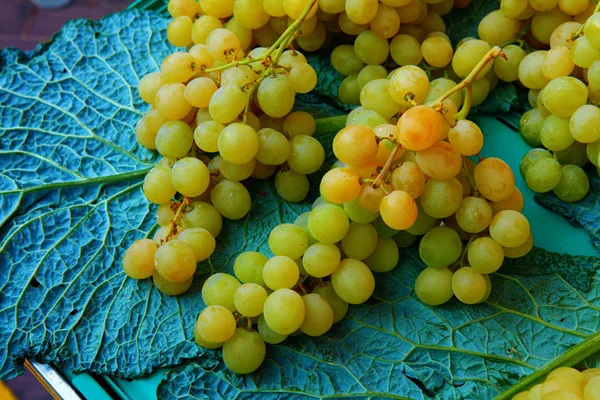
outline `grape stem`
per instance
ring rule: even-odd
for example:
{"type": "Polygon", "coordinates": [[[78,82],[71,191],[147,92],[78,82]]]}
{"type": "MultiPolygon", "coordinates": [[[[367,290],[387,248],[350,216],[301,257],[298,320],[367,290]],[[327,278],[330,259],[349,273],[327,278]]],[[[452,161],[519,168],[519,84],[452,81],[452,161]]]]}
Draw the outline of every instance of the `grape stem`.
{"type": "Polygon", "coordinates": [[[472,234],[469,239],[468,242],[463,250],[463,251],[460,258],[460,267],[464,267],[465,265],[465,258],[467,254],[468,249],[471,243],[475,240],[477,236],[476,234],[472,234]]]}
{"type": "Polygon", "coordinates": [[[505,48],[503,47],[513,44],[519,44],[519,46],[523,46],[524,42],[525,43],[522,39],[527,33],[530,29],[531,28],[531,24],[527,24],[516,36],[515,38],[500,45],[501,48],[505,48]]]}
{"type": "Polygon", "coordinates": [[[476,80],[478,76],[485,67],[491,61],[496,57],[500,56],[507,59],[506,55],[499,46],[496,46],[490,50],[474,68],[469,75],[465,78],[457,85],[448,91],[433,103],[432,107],[436,110],[441,111],[443,101],[449,98],[450,96],[466,87],[476,80]]]}
{"type": "Polygon", "coordinates": [[[472,103],[472,85],[467,85],[466,89],[465,90],[465,97],[461,110],[455,116],[455,120],[461,120],[466,119],[471,109],[472,103]]]}
{"type": "MultiPolygon", "coordinates": [[[[386,163],[379,174],[376,178],[373,183],[373,187],[377,187],[380,186],[390,168],[390,167],[396,156],[402,147],[398,144],[396,144],[390,155],[387,160],[386,163]]],[[[386,191],[385,188],[384,191],[386,191]]]]}
{"type": "Polygon", "coordinates": [[[463,172],[466,179],[470,187],[472,192],[472,196],[476,196],[478,194],[478,190],[473,179],[470,175],[468,171],[467,162],[467,157],[463,155],[463,172]]]}
{"type": "Polygon", "coordinates": [[[549,372],[559,367],[572,367],[600,351],[600,332],[597,332],[571,348],[555,359],[526,377],[498,396],[495,400],[509,400],[521,392],[527,390],[537,383],[542,381],[549,372]]]}
{"type": "Polygon", "coordinates": [[[184,197],[179,205],[175,214],[173,218],[170,223],[169,229],[166,234],[164,240],[164,242],[166,242],[173,238],[175,231],[176,233],[177,222],[183,212],[185,206],[189,205],[190,201],[188,197],[184,197]]]}
{"type": "MultiPolygon", "coordinates": [[[[578,31],[573,34],[570,40],[571,41],[573,41],[580,37],[582,35],[585,28],[585,23],[581,25],[581,26],[578,30],[578,31]]],[[[596,13],[600,12],[600,1],[596,6],[596,7],[592,15],[596,13]]]]}

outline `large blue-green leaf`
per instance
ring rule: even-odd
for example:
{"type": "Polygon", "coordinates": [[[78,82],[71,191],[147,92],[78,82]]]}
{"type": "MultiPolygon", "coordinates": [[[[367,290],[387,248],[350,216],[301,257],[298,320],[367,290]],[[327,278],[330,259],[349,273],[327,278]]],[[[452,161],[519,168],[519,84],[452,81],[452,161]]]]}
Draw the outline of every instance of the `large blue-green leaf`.
{"type": "MultiPolygon", "coordinates": [[[[71,371],[85,370],[125,377],[141,376],[158,367],[177,364],[193,358],[197,362],[179,374],[172,374],[160,390],[165,397],[202,396],[203,386],[227,398],[241,391],[245,396],[305,392],[309,395],[389,394],[397,397],[488,398],[598,329],[598,278],[593,278],[591,291],[576,289],[590,283],[585,278],[596,267],[597,259],[585,254],[571,257],[539,250],[524,264],[516,264],[505,271],[531,277],[496,275],[491,301],[479,306],[463,306],[456,302],[434,310],[417,301],[411,288],[421,265],[414,249],[403,254],[401,265],[391,274],[379,276],[376,297],[367,304],[352,308],[350,316],[323,339],[293,338],[287,345],[270,347],[266,366],[251,377],[239,378],[224,371],[217,352],[202,350],[191,341],[193,321],[203,306],[199,291],[203,278],[212,270],[231,270],[232,259],[243,250],[266,249],[266,232],[279,222],[289,221],[308,208],[307,204],[291,205],[278,199],[271,183],[252,183],[254,206],[246,220],[226,223],[215,255],[200,267],[191,292],[173,299],[159,293],[150,282],[126,279],[118,262],[129,243],[150,233],[154,223],[153,208],[144,200],[140,188],[141,178],[154,161],[154,155],[135,144],[133,128],[143,106],[135,91],[140,75],[156,70],[159,62],[170,50],[163,35],[167,19],[153,14],[131,11],[114,15],[96,24],[85,21],[70,22],[52,42],[27,55],[14,49],[0,51],[0,160],[4,167],[0,177],[0,365],[0,378],[7,379],[21,372],[24,357],[56,363],[71,371]],[[571,274],[563,274],[566,263],[572,263],[571,274]],[[549,341],[561,343],[556,349],[546,345],[549,341]]],[[[320,120],[318,136],[329,152],[332,135],[343,125],[343,118],[320,120]]],[[[304,106],[321,113],[340,113],[339,108],[324,105],[318,96],[305,99],[304,106]]],[[[495,129],[482,124],[485,133],[495,129]]]]}

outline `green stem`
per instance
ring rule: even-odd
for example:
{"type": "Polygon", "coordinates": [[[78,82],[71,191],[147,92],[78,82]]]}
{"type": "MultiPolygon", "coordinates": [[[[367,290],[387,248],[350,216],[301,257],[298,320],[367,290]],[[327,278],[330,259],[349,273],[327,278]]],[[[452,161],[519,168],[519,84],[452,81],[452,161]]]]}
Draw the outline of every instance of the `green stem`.
{"type": "Polygon", "coordinates": [[[516,35],[515,39],[513,39],[500,45],[501,48],[505,48],[503,47],[513,44],[517,44],[521,45],[523,41],[521,40],[527,33],[530,29],[532,24],[528,24],[516,35]]]}
{"type": "Polygon", "coordinates": [[[571,348],[557,358],[520,381],[498,396],[495,400],[509,400],[521,392],[527,390],[537,383],[541,382],[546,375],[553,370],[559,367],[571,367],[576,365],[584,360],[600,351],[600,333],[599,331],[571,348]]]}
{"type": "MultiPolygon", "coordinates": [[[[585,28],[585,24],[586,23],[582,24],[578,31],[574,33],[572,37],[571,36],[571,41],[573,41],[578,38],[582,35],[585,28]]],[[[596,7],[592,15],[596,13],[600,12],[600,1],[596,6],[596,7]]]]}
{"type": "Polygon", "coordinates": [[[455,116],[455,120],[461,120],[466,119],[471,109],[472,101],[472,85],[467,85],[466,89],[465,90],[465,98],[461,109],[455,116]]]}
{"type": "Polygon", "coordinates": [[[503,58],[507,58],[500,47],[496,46],[490,50],[474,68],[468,76],[456,86],[449,90],[437,100],[436,100],[432,106],[434,108],[439,108],[443,101],[445,100],[455,93],[463,89],[476,80],[478,76],[488,63],[498,56],[502,56],[503,58]]]}
{"type": "Polygon", "coordinates": [[[467,161],[467,157],[463,155],[463,168],[464,172],[463,172],[472,191],[471,196],[475,196],[478,194],[478,190],[473,179],[469,173],[468,170],[467,161]]]}

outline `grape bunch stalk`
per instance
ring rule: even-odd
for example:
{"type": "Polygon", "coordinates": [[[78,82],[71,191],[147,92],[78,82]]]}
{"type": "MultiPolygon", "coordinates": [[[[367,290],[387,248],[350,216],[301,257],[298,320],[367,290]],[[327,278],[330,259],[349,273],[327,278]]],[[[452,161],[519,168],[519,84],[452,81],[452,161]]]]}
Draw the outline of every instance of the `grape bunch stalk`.
{"type": "Polygon", "coordinates": [[[223,348],[223,359],[228,368],[237,373],[247,373],[257,369],[264,358],[265,343],[278,344],[291,335],[321,336],[346,315],[350,304],[361,304],[368,300],[375,291],[375,273],[385,273],[395,269],[400,258],[400,248],[411,246],[420,235],[419,256],[428,267],[420,273],[415,283],[416,295],[427,305],[441,305],[454,297],[467,305],[486,301],[492,291],[489,275],[498,270],[506,257],[515,258],[528,254],[534,244],[529,223],[523,215],[523,197],[515,186],[515,177],[509,166],[498,158],[481,159],[476,164],[469,156],[477,156],[483,145],[483,134],[476,124],[465,119],[471,106],[472,83],[489,68],[494,57],[506,57],[499,47],[493,47],[480,58],[476,54],[460,59],[470,71],[463,81],[429,104],[421,104],[429,87],[427,75],[417,67],[401,67],[387,83],[410,104],[393,125],[377,111],[358,109],[349,114],[346,127],[337,133],[333,141],[333,150],[339,161],[321,179],[319,196],[310,212],[299,215],[295,222],[278,225],[269,234],[268,243],[272,258],[254,251],[242,253],[234,260],[234,275],[219,273],[208,278],[201,291],[206,307],[198,316],[194,332],[197,343],[206,348],[223,348]],[[450,97],[465,88],[464,107],[459,111],[450,97]],[[249,350],[250,356],[240,357],[242,347],[249,350]],[[235,328],[240,321],[248,325],[235,328]],[[215,331],[223,335],[210,336],[215,331]]]}
{"type": "Polygon", "coordinates": [[[149,73],[141,79],[138,90],[142,99],[152,107],[141,118],[135,130],[137,142],[148,149],[157,151],[163,158],[145,176],[143,192],[148,201],[158,205],[157,222],[160,227],[152,238],[135,241],[123,256],[123,267],[126,274],[135,279],[152,277],[158,289],[169,295],[182,294],[191,286],[197,263],[206,260],[215,251],[215,240],[222,228],[222,217],[232,220],[242,219],[251,209],[251,196],[242,181],[250,178],[265,179],[276,173],[276,190],[288,202],[300,202],[309,193],[309,182],[306,176],[319,170],[325,158],[324,146],[312,136],[315,130],[315,120],[308,112],[292,111],[296,93],[307,93],[316,86],[317,75],[302,54],[292,46],[293,42],[303,43],[310,49],[309,31],[303,22],[314,12],[315,1],[293,2],[289,15],[294,15],[280,35],[263,40],[255,33],[269,18],[260,2],[244,1],[170,0],[169,10],[173,18],[167,30],[167,39],[175,46],[186,47],[188,51],[177,51],[164,58],[159,72],[149,73]],[[253,37],[269,47],[253,47],[249,37],[253,37]],[[220,19],[231,17],[224,27],[220,19]]]}

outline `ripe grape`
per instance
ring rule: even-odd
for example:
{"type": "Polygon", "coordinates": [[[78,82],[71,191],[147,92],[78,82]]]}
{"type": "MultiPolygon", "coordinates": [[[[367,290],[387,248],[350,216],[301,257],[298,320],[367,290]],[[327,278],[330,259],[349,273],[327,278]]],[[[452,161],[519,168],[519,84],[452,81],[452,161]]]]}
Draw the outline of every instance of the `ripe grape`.
{"type": "Polygon", "coordinates": [[[490,274],[497,271],[501,267],[505,255],[502,246],[496,242],[491,238],[486,236],[477,238],[469,245],[467,255],[469,264],[473,269],[476,272],[483,274],[490,274]]]}
{"type": "Polygon", "coordinates": [[[204,228],[214,237],[218,236],[222,228],[222,217],[218,210],[212,205],[208,203],[200,201],[194,201],[189,206],[187,211],[182,216],[180,221],[181,227],[185,229],[194,228],[204,228]]]}
{"type": "Polygon", "coordinates": [[[172,177],[173,185],[178,192],[187,197],[196,197],[203,193],[209,185],[210,177],[208,169],[204,163],[196,158],[190,157],[186,157],[177,161],[172,168],[172,177]]]}
{"type": "Polygon", "coordinates": [[[505,210],[496,214],[492,219],[490,226],[490,236],[497,242],[504,247],[516,247],[521,245],[527,240],[530,235],[530,226],[528,220],[519,212],[512,210],[505,210]]]}
{"type": "Polygon", "coordinates": [[[525,176],[525,180],[529,188],[534,191],[540,193],[544,193],[554,189],[561,179],[562,169],[558,161],[553,158],[541,158],[531,164],[527,169],[525,176]]]}
{"type": "Polygon", "coordinates": [[[257,154],[259,147],[259,139],[256,131],[248,125],[241,123],[233,123],[224,128],[219,135],[218,140],[218,149],[221,156],[228,161],[237,164],[245,164],[251,161],[257,154]]]}
{"type": "Polygon", "coordinates": [[[260,315],[258,322],[258,331],[261,336],[266,343],[273,344],[278,344],[284,341],[288,336],[287,334],[280,334],[272,330],[268,325],[265,320],[264,315],[260,315]]]}
{"type": "Polygon", "coordinates": [[[265,286],[263,275],[263,268],[267,261],[267,257],[260,253],[252,251],[242,253],[234,259],[234,264],[233,266],[236,277],[243,283],[252,283],[265,286]]]}
{"type": "Polygon", "coordinates": [[[411,65],[407,65],[396,70],[393,74],[390,81],[390,94],[396,102],[403,106],[408,107],[412,106],[412,102],[407,100],[408,95],[412,96],[412,101],[420,104],[424,102],[430,89],[430,84],[427,74],[419,67],[411,65]]]}
{"type": "Polygon", "coordinates": [[[266,352],[266,348],[264,340],[258,332],[252,331],[245,328],[237,328],[231,338],[223,343],[223,360],[228,369],[237,374],[248,374],[258,369],[264,360],[266,352]]]}
{"type": "Polygon", "coordinates": [[[267,292],[262,286],[252,283],[245,283],[237,288],[234,294],[234,304],[237,311],[247,317],[254,317],[262,314],[264,303],[267,298],[267,292]]]}
{"type": "Polygon", "coordinates": [[[430,107],[424,106],[417,106],[410,109],[403,114],[400,119],[397,126],[397,138],[404,147],[410,150],[418,151],[427,149],[440,140],[442,132],[442,119],[439,113],[430,107]]]}
{"type": "Polygon", "coordinates": [[[549,82],[545,88],[542,96],[545,107],[553,114],[565,118],[570,117],[579,109],[586,104],[588,96],[588,89],[582,82],[575,78],[569,76],[556,78],[549,82]],[[568,102],[563,101],[568,98],[568,102]]]}
{"type": "Polygon", "coordinates": [[[157,246],[155,242],[149,239],[140,239],[131,244],[123,256],[122,263],[123,269],[126,275],[135,279],[142,279],[150,277],[155,270],[154,257],[157,250],[157,246]]]}
{"type": "Polygon", "coordinates": [[[157,111],[165,118],[171,120],[178,120],[184,118],[192,110],[192,106],[186,101],[184,93],[185,91],[185,86],[181,83],[165,83],[157,92],[154,101],[154,105],[157,111]]]}
{"type": "Polygon", "coordinates": [[[292,259],[300,258],[308,248],[308,234],[300,227],[296,225],[287,223],[288,224],[281,224],[272,229],[268,238],[268,244],[271,251],[274,255],[280,256],[286,256],[292,259]]]}
{"type": "MultiPolygon", "coordinates": [[[[486,42],[482,40],[478,40],[474,39],[464,43],[457,49],[452,60],[452,66],[454,71],[459,77],[464,78],[468,76],[474,68],[484,57],[491,49],[491,46],[486,42]]],[[[482,79],[489,71],[492,67],[492,63],[488,63],[478,75],[476,79],[482,79]]]]}
{"type": "Polygon", "coordinates": [[[475,304],[481,302],[485,297],[487,290],[487,285],[483,275],[475,271],[470,267],[462,267],[453,274],[452,281],[452,289],[454,294],[458,300],[466,304],[475,304]]]}
{"type": "Polygon", "coordinates": [[[330,275],[339,265],[341,258],[341,253],[337,246],[330,244],[320,243],[318,242],[313,244],[307,249],[302,258],[302,263],[306,272],[312,276],[320,278],[330,275]]]}
{"type": "Polygon", "coordinates": [[[210,115],[214,121],[224,124],[229,123],[237,119],[240,114],[244,109],[247,99],[247,94],[242,91],[239,87],[232,85],[225,85],[227,86],[222,86],[215,92],[211,98],[208,106],[210,115]]]}
{"type": "Polygon", "coordinates": [[[296,111],[287,115],[283,122],[283,133],[284,133],[291,138],[299,135],[303,135],[312,136],[314,133],[316,128],[316,124],[315,120],[312,115],[306,112],[302,111],[296,111]]]}
{"type": "Polygon", "coordinates": [[[378,147],[373,130],[366,126],[362,125],[351,125],[346,127],[337,133],[333,141],[333,150],[337,159],[348,165],[360,165],[365,163],[377,154],[378,147]]]}
{"type": "Polygon", "coordinates": [[[317,171],[323,164],[325,157],[325,153],[323,147],[319,141],[311,136],[303,135],[294,136],[290,141],[290,154],[287,160],[289,167],[295,171],[302,174],[311,174],[317,171]]]}
{"type": "Polygon", "coordinates": [[[448,266],[455,262],[460,257],[462,250],[462,243],[459,236],[456,231],[448,227],[437,227],[428,231],[422,239],[419,246],[419,253],[424,263],[429,267],[440,268],[448,266]]]}
{"type": "Polygon", "coordinates": [[[308,228],[313,237],[324,243],[335,243],[343,239],[349,229],[349,221],[347,216],[342,207],[330,204],[322,204],[312,209],[308,222],[308,228]]]}
{"type": "Polygon", "coordinates": [[[574,139],[582,143],[591,143],[600,140],[600,110],[596,106],[589,104],[591,105],[583,105],[574,112],[570,119],[570,130],[574,139]]]}
{"type": "Polygon", "coordinates": [[[309,191],[309,182],[306,175],[298,173],[293,170],[284,171],[282,170],[277,173],[275,180],[275,186],[278,194],[285,200],[289,202],[300,202],[306,197],[309,191]]]}
{"type": "Polygon", "coordinates": [[[419,199],[423,210],[432,217],[437,218],[445,218],[455,213],[461,203],[463,196],[463,191],[461,183],[455,178],[447,180],[441,180],[431,179],[426,182],[425,188],[419,199]]]}
{"type": "Polygon", "coordinates": [[[191,229],[186,229],[179,235],[177,239],[190,245],[193,249],[196,255],[196,261],[200,262],[208,258],[214,252],[216,245],[215,239],[206,229],[200,228],[189,228],[191,229]]]}
{"type": "Polygon", "coordinates": [[[369,257],[363,260],[363,261],[372,271],[381,273],[388,272],[395,268],[397,266],[399,259],[399,252],[398,247],[393,239],[388,237],[379,237],[377,240],[374,250],[369,257]]]}
{"type": "Polygon", "coordinates": [[[357,198],[361,190],[361,184],[359,175],[351,169],[347,168],[336,168],[327,172],[323,177],[321,181],[320,189],[322,196],[331,202],[340,204],[352,201],[357,198]]]}
{"type": "Polygon", "coordinates": [[[360,96],[360,102],[364,109],[369,110],[373,110],[385,118],[389,119],[400,111],[400,106],[394,99],[391,94],[390,85],[390,81],[386,79],[376,79],[369,82],[361,89],[360,96]]]}
{"type": "Polygon", "coordinates": [[[381,79],[386,79],[388,72],[383,66],[379,65],[367,65],[362,68],[359,72],[357,78],[360,90],[368,83],[374,80],[381,79]]]}
{"type": "Polygon", "coordinates": [[[480,128],[474,123],[468,120],[459,120],[449,131],[448,136],[450,144],[455,147],[460,154],[466,156],[471,156],[480,152],[483,146],[483,134],[480,128]]]}
{"type": "Polygon", "coordinates": [[[196,322],[198,334],[203,340],[213,343],[219,343],[227,341],[232,337],[236,330],[236,321],[231,311],[224,307],[217,305],[210,305],[199,314],[196,322]]]}
{"type": "Polygon", "coordinates": [[[232,312],[236,311],[234,300],[234,292],[242,285],[234,276],[224,273],[217,273],[210,276],[204,283],[202,287],[202,298],[205,304],[208,306],[216,305],[224,307],[232,312]]]}
{"type": "Polygon", "coordinates": [[[172,182],[172,172],[170,168],[163,166],[157,165],[150,170],[144,179],[143,188],[143,192],[148,201],[155,204],[161,204],[169,202],[175,194],[176,190],[172,182]]]}
{"type": "Polygon", "coordinates": [[[365,64],[374,65],[383,64],[389,55],[389,44],[387,40],[378,36],[372,30],[367,30],[360,33],[356,38],[354,44],[354,50],[358,58],[365,64]]]}
{"type": "Polygon", "coordinates": [[[415,282],[415,292],[419,299],[426,304],[435,306],[443,304],[450,300],[453,296],[452,283],[453,273],[445,267],[441,268],[434,268],[428,267],[419,274],[415,282]]]}
{"type": "Polygon", "coordinates": [[[291,81],[286,75],[278,75],[274,77],[268,77],[260,83],[257,93],[258,102],[262,110],[268,115],[274,117],[282,117],[290,113],[294,103],[295,97],[295,91],[291,81]]]}
{"type": "Polygon", "coordinates": [[[474,197],[465,197],[462,201],[456,213],[456,220],[459,225],[465,232],[472,233],[478,233],[484,231],[489,226],[493,213],[492,208],[485,199],[474,197]]]}
{"type": "Polygon", "coordinates": [[[571,133],[569,123],[569,119],[560,117],[553,115],[549,115],[544,121],[540,133],[540,138],[543,145],[549,150],[558,151],[566,149],[572,144],[575,139],[571,133]]]}
{"type": "Polygon", "coordinates": [[[433,178],[442,180],[454,178],[460,171],[462,167],[462,158],[457,148],[451,144],[444,141],[440,141],[424,150],[416,152],[416,160],[418,165],[424,174],[433,178]]]}
{"type": "Polygon", "coordinates": [[[409,234],[419,236],[423,235],[435,227],[439,226],[440,220],[429,215],[424,211],[420,203],[417,203],[418,210],[417,219],[411,227],[406,230],[409,234]]]}
{"type": "Polygon", "coordinates": [[[515,187],[515,181],[513,172],[508,165],[502,159],[491,157],[483,160],[476,166],[474,176],[475,184],[482,195],[487,199],[493,201],[501,201],[510,197],[515,187]]]}
{"type": "Polygon", "coordinates": [[[225,127],[225,126],[215,121],[209,120],[211,121],[206,121],[199,124],[194,131],[194,140],[197,146],[202,150],[208,152],[218,152],[218,139],[221,132],[225,127]]]}
{"type": "Polygon", "coordinates": [[[590,187],[589,179],[582,168],[575,165],[566,165],[562,168],[562,172],[560,180],[557,185],[553,189],[553,193],[560,199],[567,202],[576,202],[581,200],[586,196],[589,191],[590,187]]]}
{"type": "Polygon", "coordinates": [[[187,280],[193,276],[196,270],[196,254],[193,247],[187,243],[179,240],[171,240],[160,246],[156,252],[154,260],[156,269],[160,275],[169,281],[174,282],[182,282],[187,280]]]}
{"type": "Polygon", "coordinates": [[[269,259],[265,264],[263,268],[263,279],[265,283],[270,289],[275,290],[285,288],[292,288],[297,283],[299,276],[299,270],[297,265],[293,259],[285,256],[276,256],[269,259]]]}
{"type": "Polygon", "coordinates": [[[263,314],[268,325],[274,332],[284,335],[288,335],[296,331],[301,325],[305,315],[305,307],[301,296],[297,293],[289,289],[278,289],[269,295],[265,303],[263,314]]]}
{"type": "Polygon", "coordinates": [[[331,281],[336,294],[343,300],[351,304],[360,304],[366,301],[373,293],[375,286],[375,281],[372,273],[368,267],[361,261],[348,258],[341,261],[338,267],[331,275],[331,281]]]}
{"type": "Polygon", "coordinates": [[[241,219],[248,213],[251,207],[251,200],[249,192],[243,184],[228,180],[223,180],[214,187],[211,192],[211,202],[223,217],[233,220],[241,219]]]}
{"type": "Polygon", "coordinates": [[[522,244],[516,247],[503,247],[504,256],[508,258],[519,258],[524,256],[530,252],[533,246],[534,239],[532,235],[530,234],[526,241],[522,244]]]}
{"type": "MultiPolygon", "coordinates": [[[[193,277],[191,277],[187,280],[182,282],[171,282],[162,277],[159,273],[155,270],[152,274],[153,281],[158,290],[163,293],[169,296],[177,296],[186,292],[191,286],[193,281],[193,277]]],[[[202,342],[198,344],[203,345],[202,342]]]]}
{"type": "Polygon", "coordinates": [[[350,220],[357,223],[371,223],[379,217],[379,212],[371,212],[367,211],[360,206],[358,199],[353,200],[353,201],[343,204],[343,207],[350,220]]]}
{"type": "Polygon", "coordinates": [[[417,216],[417,207],[413,198],[406,192],[399,190],[394,190],[393,192],[383,198],[381,202],[380,209],[381,216],[385,223],[394,229],[399,230],[403,230],[412,226],[416,220],[417,216]]]}
{"type": "Polygon", "coordinates": [[[218,89],[216,84],[211,79],[204,77],[200,77],[190,81],[186,86],[184,92],[184,96],[186,101],[193,106],[199,108],[205,108],[209,106],[211,98],[218,89]]]}
{"type": "Polygon", "coordinates": [[[412,162],[405,162],[393,170],[390,181],[394,190],[400,190],[406,192],[414,199],[419,198],[425,187],[425,177],[418,165],[412,162]]]}
{"type": "Polygon", "coordinates": [[[363,224],[351,223],[349,230],[345,237],[342,239],[341,244],[343,251],[347,257],[362,260],[370,256],[375,250],[377,243],[377,233],[374,227],[369,224],[363,224]]]}

